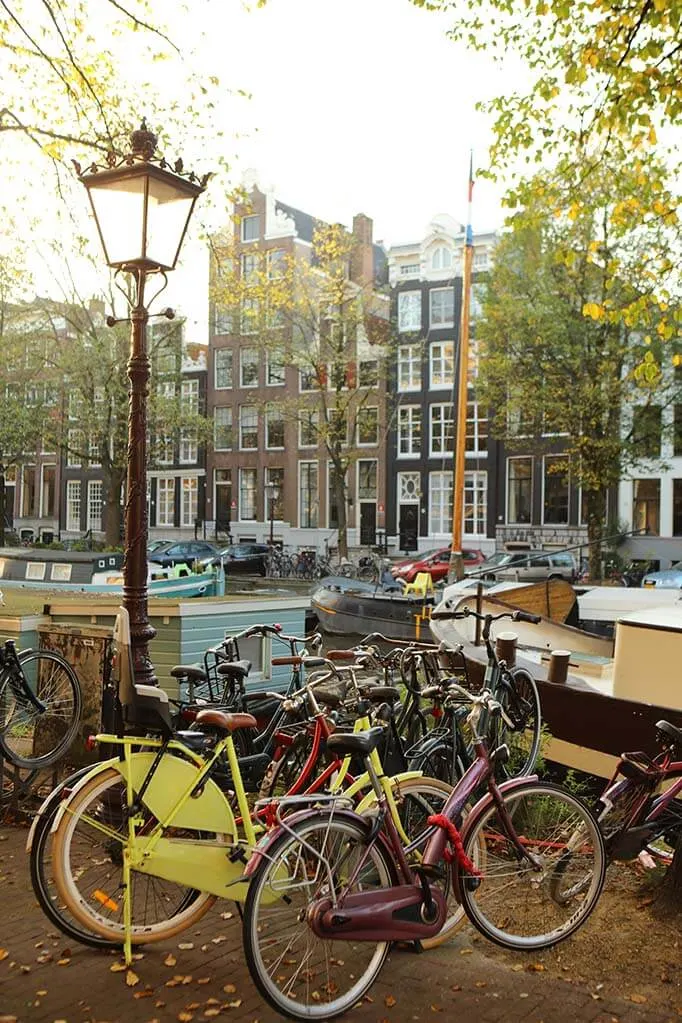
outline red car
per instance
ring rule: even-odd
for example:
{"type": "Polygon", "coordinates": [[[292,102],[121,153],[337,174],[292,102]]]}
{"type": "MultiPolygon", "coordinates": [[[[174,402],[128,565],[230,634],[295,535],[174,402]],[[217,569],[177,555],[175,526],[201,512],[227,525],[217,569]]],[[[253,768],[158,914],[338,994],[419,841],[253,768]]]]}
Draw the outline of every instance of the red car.
{"type": "MultiPolygon", "coordinates": [[[[451,550],[450,546],[428,551],[397,563],[391,569],[394,578],[398,578],[411,583],[419,572],[426,572],[430,574],[433,582],[437,582],[447,577],[450,562],[451,550]]],[[[462,551],[464,568],[472,568],[486,560],[484,555],[480,550],[466,549],[462,551]]]]}

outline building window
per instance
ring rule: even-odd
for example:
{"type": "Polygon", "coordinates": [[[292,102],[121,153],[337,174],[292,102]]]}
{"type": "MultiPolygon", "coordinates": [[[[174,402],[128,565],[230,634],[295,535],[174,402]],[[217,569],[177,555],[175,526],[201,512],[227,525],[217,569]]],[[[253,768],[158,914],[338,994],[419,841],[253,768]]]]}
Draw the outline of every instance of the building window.
{"type": "Polygon", "coordinates": [[[431,327],[452,327],[454,324],[454,290],[450,286],[449,288],[431,289],[429,293],[429,311],[430,309],[429,321],[431,327]]]}
{"type": "Polygon", "coordinates": [[[406,277],[411,276],[415,276],[419,274],[420,270],[420,263],[403,264],[399,269],[400,276],[406,277]]]}
{"type": "Polygon", "coordinates": [[[463,533],[470,536],[485,536],[487,532],[487,474],[483,472],[474,472],[470,471],[464,473],[464,506],[463,533]]]}
{"type": "Polygon", "coordinates": [[[241,387],[256,387],[258,383],[259,353],[257,349],[249,348],[240,349],[240,383],[241,387]]]}
{"type": "Polygon", "coordinates": [[[445,246],[438,246],[433,251],[431,257],[431,270],[437,270],[450,269],[452,266],[452,254],[449,248],[445,246]]]}
{"type": "Polygon", "coordinates": [[[507,521],[511,523],[531,523],[532,473],[532,458],[508,458],[507,478],[508,506],[507,521]]]}
{"type": "Polygon", "coordinates": [[[418,456],[421,452],[421,433],[422,419],[421,408],[417,406],[401,406],[398,411],[398,424],[397,457],[411,457],[418,456]]]}
{"type": "Polygon", "coordinates": [[[214,310],[214,333],[217,335],[224,335],[232,333],[233,329],[233,317],[231,309],[224,305],[216,303],[214,310]]]}
{"type": "Polygon", "coordinates": [[[299,447],[310,447],[317,446],[318,442],[319,420],[319,410],[305,410],[299,413],[299,447]]]}
{"type": "Polygon", "coordinates": [[[240,406],[240,440],[239,445],[241,450],[256,449],[258,446],[258,414],[256,406],[240,406]]]}
{"type": "Polygon", "coordinates": [[[404,345],[398,347],[398,389],[401,392],[421,390],[421,367],[422,353],[420,345],[404,345]]]}
{"type": "Polygon", "coordinates": [[[231,407],[216,407],[214,410],[214,447],[216,451],[220,451],[231,450],[233,445],[233,412],[231,407]]]}
{"type": "Polygon", "coordinates": [[[257,274],[259,266],[259,255],[256,253],[243,253],[240,260],[241,266],[241,278],[245,282],[253,281],[257,274]]]}
{"type": "Polygon", "coordinates": [[[155,450],[156,456],[155,460],[157,465],[168,465],[173,464],[175,453],[175,447],[172,435],[165,435],[156,439],[155,446],[155,450]]]}
{"type": "Polygon", "coordinates": [[[482,300],[485,286],[480,283],[472,283],[470,290],[470,308],[469,310],[470,324],[472,324],[482,316],[482,300]]]}
{"type": "Polygon", "coordinates": [[[378,463],[376,459],[365,459],[358,461],[358,500],[376,500],[377,496],[377,473],[378,463]]]}
{"type": "Polygon", "coordinates": [[[478,402],[469,400],[467,404],[467,413],[465,447],[465,453],[473,457],[487,453],[488,418],[482,414],[481,407],[478,402]]]}
{"type": "Polygon", "coordinates": [[[194,526],[198,518],[198,480],[195,476],[188,478],[181,478],[181,518],[180,525],[183,527],[189,527],[194,526]]]}
{"type": "Polygon", "coordinates": [[[281,249],[273,249],[268,251],[267,256],[267,269],[269,279],[278,279],[284,276],[286,265],[286,251],[281,249]]]}
{"type": "Polygon", "coordinates": [[[674,405],[673,420],[673,456],[682,456],[682,405],[678,404],[674,405]]]}
{"type": "Polygon", "coordinates": [[[454,453],[454,412],[452,403],[432,405],[430,409],[430,456],[435,456],[454,453]]]}
{"type": "Polygon", "coordinates": [[[101,532],[102,528],[102,481],[88,481],[88,503],[87,528],[95,532],[101,532]]]}
{"type": "Polygon", "coordinates": [[[239,516],[240,520],[251,521],[255,521],[257,516],[256,503],[257,477],[257,471],[255,468],[239,469],[239,516]]]}
{"type": "Polygon", "coordinates": [[[81,483],[77,480],[68,480],[66,490],[66,527],[68,531],[75,532],[80,532],[81,496],[81,483]]]}
{"type": "Polygon", "coordinates": [[[661,407],[647,405],[636,407],[633,412],[632,438],[633,450],[637,458],[660,458],[661,446],[661,407]]]}
{"type": "Polygon", "coordinates": [[[67,467],[80,467],[85,441],[83,432],[79,430],[69,429],[67,437],[68,452],[67,455],[67,467]]]}
{"type": "Polygon", "coordinates": [[[34,517],[37,512],[36,468],[35,464],[22,467],[21,503],[22,517],[25,518],[34,517]]]}
{"type": "Polygon", "coordinates": [[[214,385],[216,389],[227,389],[233,387],[233,353],[231,349],[216,349],[214,357],[214,385]]]}
{"type": "Polygon", "coordinates": [[[487,269],[489,260],[488,253],[486,250],[479,250],[474,252],[473,267],[476,270],[483,270],[487,269]]]}
{"type": "Polygon", "coordinates": [[[317,389],[318,379],[318,374],[314,368],[300,369],[300,375],[299,390],[302,392],[310,392],[317,389]]]}
{"type": "Polygon", "coordinates": [[[637,530],[643,530],[650,535],[659,535],[660,529],[660,479],[641,479],[634,480],[633,523],[633,528],[637,530]]]}
{"type": "Polygon", "coordinates": [[[455,348],[454,341],[446,341],[430,344],[430,384],[431,388],[446,387],[452,387],[454,383],[454,368],[455,348]]]}
{"type": "Polygon", "coordinates": [[[376,387],[378,383],[378,375],[379,367],[378,360],[362,360],[359,362],[358,377],[358,386],[363,387],[376,387]]]}
{"type": "Polygon", "coordinates": [[[101,467],[100,444],[99,439],[96,437],[90,437],[88,445],[88,464],[92,467],[101,467]]]}
{"type": "Polygon", "coordinates": [[[280,410],[268,410],[266,413],[266,449],[283,449],[285,445],[284,417],[280,410]]]}
{"type": "Polygon", "coordinates": [[[285,382],[285,366],[280,357],[268,351],[266,366],[266,384],[269,386],[284,386],[285,382]]]}
{"type": "Polygon", "coordinates": [[[429,535],[452,535],[453,481],[453,472],[430,472],[429,479],[429,535]]]}
{"type": "Polygon", "coordinates": [[[359,446],[377,445],[378,441],[378,408],[374,407],[363,407],[358,410],[357,417],[357,442],[359,446]]]}
{"type": "Polygon", "coordinates": [[[569,520],[569,465],[567,457],[546,456],[543,461],[543,520],[544,524],[567,525],[569,520]]]}
{"type": "Polygon", "coordinates": [[[283,521],[284,473],[284,469],[277,467],[268,467],[265,471],[265,484],[274,483],[277,489],[274,498],[266,498],[266,516],[274,521],[283,521]]]}
{"type": "Polygon", "coordinates": [[[422,300],[420,291],[409,291],[398,293],[398,328],[400,332],[417,331],[421,330],[421,306],[422,300]]]}
{"type": "Polygon", "coordinates": [[[198,459],[198,440],[196,431],[192,430],[182,431],[180,438],[179,457],[180,464],[195,464],[198,459]]]}
{"type": "Polygon", "coordinates": [[[43,518],[48,518],[56,515],[56,466],[47,464],[41,465],[41,477],[40,516],[43,518]]]}
{"type": "Polygon", "coordinates": [[[241,333],[245,335],[255,333],[258,328],[259,305],[257,299],[247,297],[242,300],[241,309],[241,333]]]}
{"type": "Polygon", "coordinates": [[[682,536],[682,479],[677,478],[672,480],[673,488],[672,531],[672,535],[677,536],[682,536]]]}
{"type": "Polygon", "coordinates": [[[420,474],[417,472],[400,472],[398,475],[398,498],[400,503],[415,503],[419,501],[421,494],[420,474]]]}
{"type": "Polygon", "coordinates": [[[314,461],[299,462],[299,528],[317,528],[319,511],[318,462],[314,461]]]}
{"type": "Polygon", "coordinates": [[[249,242],[257,240],[260,235],[260,217],[257,215],[252,215],[248,216],[244,216],[241,221],[241,242],[249,242]]]}
{"type": "Polygon", "coordinates": [[[157,478],[156,525],[160,527],[173,527],[175,523],[175,477],[157,478]]]}

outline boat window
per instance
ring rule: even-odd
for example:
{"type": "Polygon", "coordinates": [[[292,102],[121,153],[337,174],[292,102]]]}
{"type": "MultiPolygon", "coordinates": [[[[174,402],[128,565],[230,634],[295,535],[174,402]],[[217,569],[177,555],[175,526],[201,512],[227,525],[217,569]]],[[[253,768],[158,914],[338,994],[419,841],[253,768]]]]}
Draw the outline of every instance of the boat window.
{"type": "Polygon", "coordinates": [[[26,568],[26,573],[25,578],[28,580],[35,580],[42,581],[45,577],[46,563],[42,562],[28,562],[26,568]]]}
{"type": "Polygon", "coordinates": [[[54,563],[51,568],[51,575],[50,577],[52,581],[66,582],[70,582],[73,566],[70,564],[60,564],[54,563]]]}

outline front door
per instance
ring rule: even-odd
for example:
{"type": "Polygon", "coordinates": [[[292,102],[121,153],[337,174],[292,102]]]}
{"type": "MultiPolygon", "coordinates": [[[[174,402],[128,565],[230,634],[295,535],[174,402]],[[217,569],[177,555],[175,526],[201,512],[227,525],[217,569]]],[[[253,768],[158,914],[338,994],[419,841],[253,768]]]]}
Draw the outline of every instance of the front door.
{"type": "Polygon", "coordinates": [[[360,507],[360,545],[374,545],[376,542],[376,502],[361,502],[360,507]]]}
{"type": "Polygon", "coordinates": [[[418,523],[418,518],[419,504],[401,504],[399,508],[399,543],[401,551],[408,553],[417,549],[418,523]]]}

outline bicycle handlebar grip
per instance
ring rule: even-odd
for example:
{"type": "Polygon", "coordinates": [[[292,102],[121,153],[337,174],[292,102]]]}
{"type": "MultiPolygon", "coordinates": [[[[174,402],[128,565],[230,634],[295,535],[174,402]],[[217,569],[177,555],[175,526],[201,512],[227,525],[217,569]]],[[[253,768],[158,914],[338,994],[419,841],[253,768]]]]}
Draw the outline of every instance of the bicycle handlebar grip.
{"type": "Polygon", "coordinates": [[[468,608],[461,611],[454,611],[444,610],[442,611],[434,610],[431,615],[431,619],[446,620],[462,619],[468,616],[468,608]]]}
{"type": "Polygon", "coordinates": [[[301,656],[291,655],[289,656],[279,656],[270,658],[272,666],[290,665],[300,666],[304,660],[301,656]]]}
{"type": "Polygon", "coordinates": [[[340,649],[327,651],[327,658],[332,661],[352,661],[356,659],[356,653],[351,649],[346,650],[340,649]]]}
{"type": "Polygon", "coordinates": [[[513,613],[511,617],[511,621],[524,621],[533,624],[538,624],[542,621],[541,616],[519,610],[513,613]]]}
{"type": "Polygon", "coordinates": [[[309,668],[328,667],[327,661],[324,657],[308,656],[301,659],[305,668],[309,668]]]}

